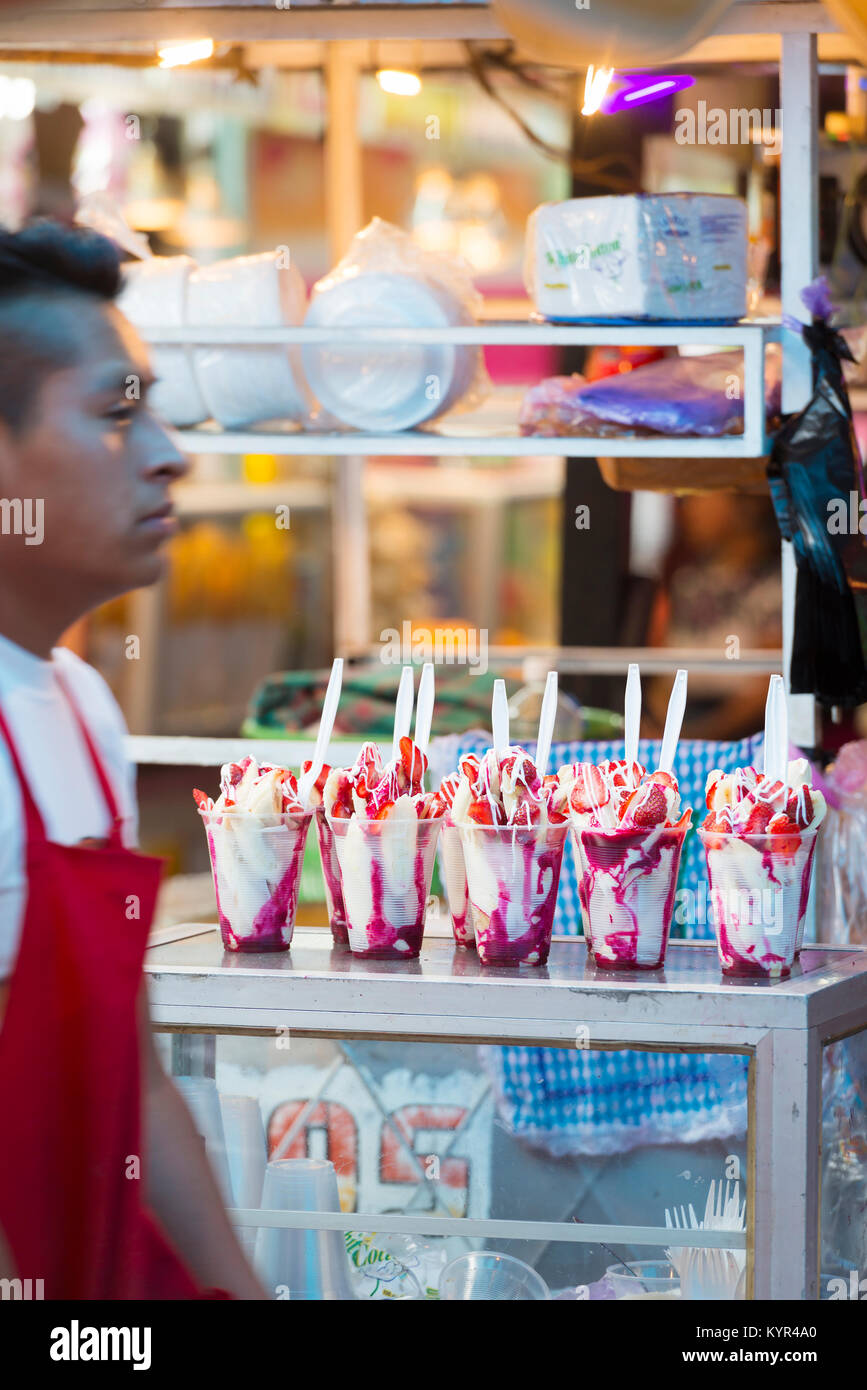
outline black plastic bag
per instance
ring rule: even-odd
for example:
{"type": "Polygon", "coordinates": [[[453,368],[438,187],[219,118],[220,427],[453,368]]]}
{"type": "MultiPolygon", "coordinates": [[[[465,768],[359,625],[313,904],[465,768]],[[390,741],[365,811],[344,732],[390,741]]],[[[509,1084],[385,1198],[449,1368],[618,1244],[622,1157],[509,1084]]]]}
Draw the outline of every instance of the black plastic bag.
{"type": "Polygon", "coordinates": [[[854,360],[845,340],[829,325],[826,289],[821,283],[804,293],[804,300],[814,315],[810,325],[799,325],[812,354],[814,390],[804,410],[787,417],[775,436],[766,473],[781,535],[792,542],[798,572],[790,678],[792,693],[812,693],[824,707],[853,706],[867,701],[867,667],[865,663],[866,611],[859,616],[852,585],[867,597],[867,538],[859,528],[867,525],[860,503],[865,497],[863,466],[852,423],[851,409],[843,377],[842,359],[854,360]]]}

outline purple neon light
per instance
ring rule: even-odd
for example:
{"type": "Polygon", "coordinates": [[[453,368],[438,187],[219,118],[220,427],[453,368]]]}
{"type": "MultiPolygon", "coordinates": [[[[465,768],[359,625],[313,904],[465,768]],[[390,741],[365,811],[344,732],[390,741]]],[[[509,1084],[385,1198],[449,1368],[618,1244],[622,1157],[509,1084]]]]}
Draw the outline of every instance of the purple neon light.
{"type": "Polygon", "coordinates": [[[634,73],[629,74],[617,73],[612,81],[617,84],[615,90],[609,90],[600,107],[602,113],[609,114],[666,98],[695,84],[695,78],[686,74],[634,73]]]}

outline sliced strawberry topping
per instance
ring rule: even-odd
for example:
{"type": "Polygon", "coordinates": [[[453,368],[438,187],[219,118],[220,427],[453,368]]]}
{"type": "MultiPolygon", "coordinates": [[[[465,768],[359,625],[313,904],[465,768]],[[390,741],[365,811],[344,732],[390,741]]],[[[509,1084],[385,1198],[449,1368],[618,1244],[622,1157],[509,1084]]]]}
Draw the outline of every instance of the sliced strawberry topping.
{"type": "Polygon", "coordinates": [[[198,789],[193,789],[193,796],[197,806],[201,810],[205,810],[209,809],[210,803],[210,798],[202,791],[198,789]]]}
{"type": "Polygon", "coordinates": [[[762,801],[758,801],[754,806],[745,824],[743,833],[747,835],[758,835],[766,833],[773,814],[771,807],[762,801]]]}
{"type": "Polygon", "coordinates": [[[468,811],[468,817],[477,824],[486,825],[505,824],[505,814],[500,806],[484,798],[471,801],[468,811]]]}
{"type": "Polygon", "coordinates": [[[411,738],[405,736],[400,739],[400,766],[406,778],[407,784],[412,790],[418,792],[421,788],[423,775],[428,765],[428,760],[411,738]]]}
{"type": "Polygon", "coordinates": [[[810,825],[813,819],[814,811],[812,798],[808,786],[803,786],[798,791],[790,793],[786,806],[786,814],[789,819],[801,828],[810,825]]]}
{"type": "Polygon", "coordinates": [[[610,798],[608,788],[600,770],[591,763],[580,764],[580,769],[571,792],[570,801],[572,808],[577,812],[587,814],[608,802],[610,798]]]}
{"type": "Polygon", "coordinates": [[[627,814],[631,812],[633,823],[637,826],[648,827],[660,824],[667,819],[667,802],[665,793],[660,786],[653,784],[647,784],[634,793],[627,814]]]}

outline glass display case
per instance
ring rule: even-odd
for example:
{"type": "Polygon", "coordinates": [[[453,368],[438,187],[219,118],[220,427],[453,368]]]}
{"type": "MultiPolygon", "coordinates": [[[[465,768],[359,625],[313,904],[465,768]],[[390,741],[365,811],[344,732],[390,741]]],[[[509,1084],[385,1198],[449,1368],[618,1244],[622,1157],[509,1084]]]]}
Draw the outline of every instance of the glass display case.
{"type": "Polygon", "coordinates": [[[556,937],[547,967],[533,970],[480,967],[476,955],[429,931],[419,960],[406,963],[357,959],[333,945],[326,929],[298,928],[288,954],[251,957],[224,954],[214,928],[189,926],[178,939],[151,948],[146,961],[153,1017],[172,1071],[192,1101],[212,1159],[233,1203],[233,1217],[261,1265],[263,1230],[343,1231],[359,1296],[420,1296],[436,1288],[445,1260],[471,1250],[498,1250],[532,1264],[556,1297],[622,1297],[631,1277],[643,1296],[657,1292],[647,1261],[663,1262],[677,1226],[686,1225],[693,1272],[688,1297],[803,1299],[849,1297],[852,1272],[864,1269],[867,1186],[867,950],[806,947],[790,978],[773,983],[722,978],[713,945],[675,941],[660,973],[604,972],[589,963],[583,941],[556,937]],[[331,1159],[337,1172],[339,1199],[330,1210],[293,1209],[291,1200],[259,1205],[264,1153],[255,1156],[226,1110],[245,1105],[266,1131],[268,1158],[331,1159]],[[722,1213],[724,1187],[729,1212],[745,1204],[745,1219],[714,1230],[713,1212],[722,1213]],[[221,1096],[226,1129],[206,1119],[221,1096]]]}

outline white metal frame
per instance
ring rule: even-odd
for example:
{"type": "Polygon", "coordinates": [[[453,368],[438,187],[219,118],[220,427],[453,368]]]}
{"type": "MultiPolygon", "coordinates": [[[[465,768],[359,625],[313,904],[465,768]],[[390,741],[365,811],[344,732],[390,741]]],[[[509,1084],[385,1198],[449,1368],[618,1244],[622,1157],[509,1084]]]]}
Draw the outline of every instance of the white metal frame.
{"type": "MultiPolygon", "coordinates": [[[[672,942],[666,961],[666,977],[608,974],[588,968],[584,941],[556,937],[546,972],[468,970],[465,952],[459,974],[452,974],[456,949],[452,940],[426,938],[419,963],[372,964],[333,952],[328,932],[296,928],[291,957],[234,958],[227,967],[217,933],[191,926],[189,938],[153,948],[146,958],[152,1017],[161,1029],[197,1033],[270,1033],[288,1028],[294,1036],[373,1038],[576,1046],[576,1025],[588,1029],[590,1048],[633,1047],[742,1052],[750,1056],[748,1231],[742,1239],[729,1233],[691,1232],[690,1244],[748,1249],[754,1299],[812,1299],[818,1297],[820,1110],[822,1044],[867,1024],[867,949],[819,947],[804,974],[773,984],[720,979],[715,946],[702,943],[672,942]]],[[[242,1210],[232,1213],[238,1224],[497,1237],[516,1239],[670,1245],[672,1232],[656,1227],[453,1219],[427,1215],[329,1214],[242,1210]]]]}

